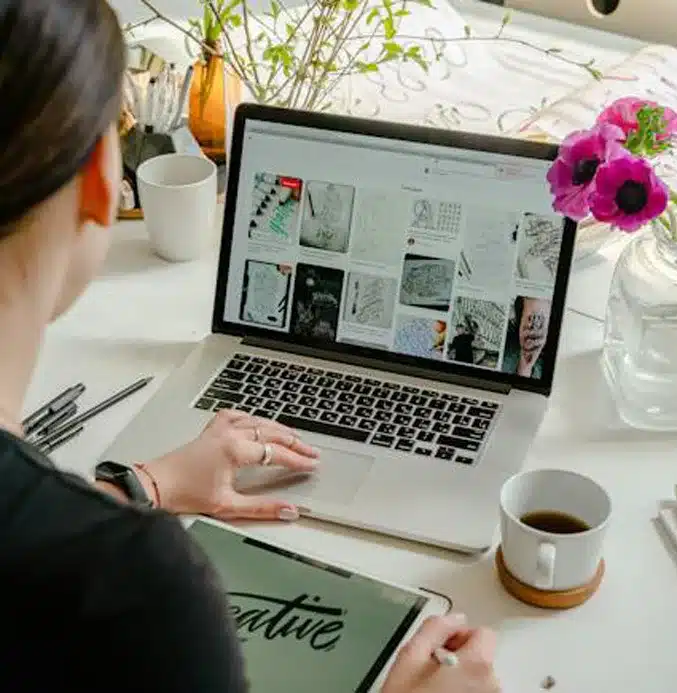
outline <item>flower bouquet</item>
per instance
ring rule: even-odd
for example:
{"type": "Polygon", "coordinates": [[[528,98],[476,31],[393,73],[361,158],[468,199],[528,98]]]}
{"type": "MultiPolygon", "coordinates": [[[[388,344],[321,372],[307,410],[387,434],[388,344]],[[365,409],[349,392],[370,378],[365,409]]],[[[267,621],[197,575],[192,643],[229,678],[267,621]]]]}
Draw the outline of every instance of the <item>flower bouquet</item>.
{"type": "Polygon", "coordinates": [[[619,257],[612,279],[606,313],[602,361],[603,369],[621,418],[634,427],[655,430],[677,430],[677,210],[677,196],[662,177],[664,155],[672,150],[677,137],[677,113],[656,103],[634,98],[623,98],[613,103],[602,112],[589,130],[574,132],[563,141],[557,158],[547,174],[555,210],[575,220],[593,219],[634,235],[619,257]],[[653,233],[633,233],[648,227],[653,233]]]}

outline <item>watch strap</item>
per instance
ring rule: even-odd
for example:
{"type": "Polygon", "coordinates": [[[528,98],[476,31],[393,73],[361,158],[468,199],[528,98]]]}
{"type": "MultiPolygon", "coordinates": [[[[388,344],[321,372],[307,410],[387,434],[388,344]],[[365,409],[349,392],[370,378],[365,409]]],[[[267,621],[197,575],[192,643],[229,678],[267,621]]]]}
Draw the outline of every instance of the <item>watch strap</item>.
{"type": "Polygon", "coordinates": [[[149,497],[134,468],[112,461],[105,461],[96,465],[95,470],[95,479],[112,485],[121,490],[130,501],[136,505],[143,507],[153,507],[153,502],[149,497]]]}

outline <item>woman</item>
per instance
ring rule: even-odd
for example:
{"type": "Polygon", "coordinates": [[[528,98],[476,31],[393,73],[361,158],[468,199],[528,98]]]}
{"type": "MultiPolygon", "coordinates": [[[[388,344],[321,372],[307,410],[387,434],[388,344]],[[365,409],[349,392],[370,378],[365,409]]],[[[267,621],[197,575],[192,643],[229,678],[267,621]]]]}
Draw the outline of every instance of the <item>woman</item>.
{"type": "MultiPolygon", "coordinates": [[[[125,493],[116,484],[97,483],[98,489],[53,468],[48,459],[22,440],[21,408],[47,324],[70,306],[96,272],[105,255],[118,199],[121,163],[116,132],[125,50],[117,19],[104,0],[3,0],[0,4],[0,518],[0,611],[4,633],[0,655],[0,691],[153,691],[191,693],[239,693],[247,689],[239,649],[222,594],[210,566],[171,513],[203,513],[222,518],[295,519],[293,506],[239,496],[231,485],[238,466],[260,463],[272,453],[274,463],[308,471],[315,463],[315,452],[282,426],[231,413],[219,414],[198,439],[163,458],[138,466],[135,476],[159,510],[128,503],[125,493]]],[[[384,689],[385,693],[496,691],[491,663],[493,644],[489,632],[469,629],[456,616],[429,620],[402,652],[384,689]],[[435,648],[444,645],[459,651],[460,667],[440,667],[431,656],[435,648]]]]}

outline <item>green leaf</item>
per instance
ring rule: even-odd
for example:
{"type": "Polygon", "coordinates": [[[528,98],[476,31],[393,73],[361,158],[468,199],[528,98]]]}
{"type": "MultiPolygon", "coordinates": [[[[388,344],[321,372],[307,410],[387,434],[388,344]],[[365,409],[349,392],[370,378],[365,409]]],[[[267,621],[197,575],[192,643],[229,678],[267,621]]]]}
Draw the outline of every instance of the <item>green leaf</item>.
{"type": "Polygon", "coordinates": [[[232,14],[234,15],[231,15],[229,23],[232,27],[236,28],[242,25],[242,18],[241,16],[237,14],[232,14]]]}
{"type": "Polygon", "coordinates": [[[396,30],[393,19],[390,17],[386,17],[383,21],[384,32],[386,40],[391,40],[396,34],[396,30]]]}
{"type": "Polygon", "coordinates": [[[359,0],[343,0],[342,5],[343,9],[350,13],[357,9],[359,5],[359,0]]]}
{"type": "Polygon", "coordinates": [[[369,12],[369,13],[366,19],[366,25],[370,25],[375,18],[380,16],[379,8],[375,7],[369,12]]]}
{"type": "Polygon", "coordinates": [[[588,68],[589,73],[591,74],[594,79],[600,81],[603,77],[603,73],[599,70],[595,68],[588,68]]]}
{"type": "Polygon", "coordinates": [[[404,9],[401,9],[394,12],[394,16],[399,17],[403,17],[408,16],[412,13],[408,10],[404,9]]]}
{"type": "Polygon", "coordinates": [[[279,3],[275,0],[271,0],[270,5],[270,14],[272,18],[276,20],[279,16],[281,11],[279,3]]]}
{"type": "Polygon", "coordinates": [[[558,48],[550,48],[546,50],[546,53],[556,55],[554,54],[558,54],[562,53],[562,49],[558,48]]]}
{"type": "Polygon", "coordinates": [[[292,38],[295,34],[296,28],[293,24],[289,23],[287,23],[285,28],[286,30],[287,36],[288,38],[292,38]]]}
{"type": "Polygon", "coordinates": [[[415,0],[413,1],[417,4],[430,8],[434,8],[432,1],[433,0],[415,0]]]}
{"type": "Polygon", "coordinates": [[[466,24],[465,26],[464,24],[464,34],[466,38],[470,38],[472,31],[471,26],[466,24]]]}
{"type": "Polygon", "coordinates": [[[363,73],[371,73],[379,71],[378,65],[373,62],[366,63],[361,61],[357,61],[355,65],[358,72],[363,73]]]}
{"type": "Polygon", "coordinates": [[[512,18],[512,12],[509,10],[503,15],[501,23],[501,27],[505,27],[506,26],[511,22],[512,18]]]}
{"type": "Polygon", "coordinates": [[[365,50],[369,49],[370,45],[370,43],[371,42],[367,41],[358,49],[358,53],[364,52],[365,50]]]}
{"type": "Polygon", "coordinates": [[[395,42],[390,41],[383,44],[383,48],[388,54],[395,55],[399,55],[403,53],[403,47],[399,44],[395,42]]]}

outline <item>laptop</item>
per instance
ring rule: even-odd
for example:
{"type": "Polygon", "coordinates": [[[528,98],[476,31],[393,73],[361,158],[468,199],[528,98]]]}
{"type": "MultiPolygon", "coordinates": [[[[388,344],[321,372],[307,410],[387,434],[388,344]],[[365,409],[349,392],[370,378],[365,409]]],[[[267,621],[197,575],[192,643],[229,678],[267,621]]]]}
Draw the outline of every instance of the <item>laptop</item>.
{"type": "Polygon", "coordinates": [[[474,554],[491,546],[497,524],[498,493],[503,481],[520,469],[544,415],[552,385],[575,234],[574,223],[553,213],[545,174],[557,150],[551,145],[377,121],[243,104],[235,116],[211,331],[101,457],[125,462],[153,458],[196,437],[217,410],[235,408],[288,425],[321,450],[321,465],[312,476],[265,467],[242,470],[238,483],[242,492],[265,493],[298,504],[305,516],[474,554]]]}

